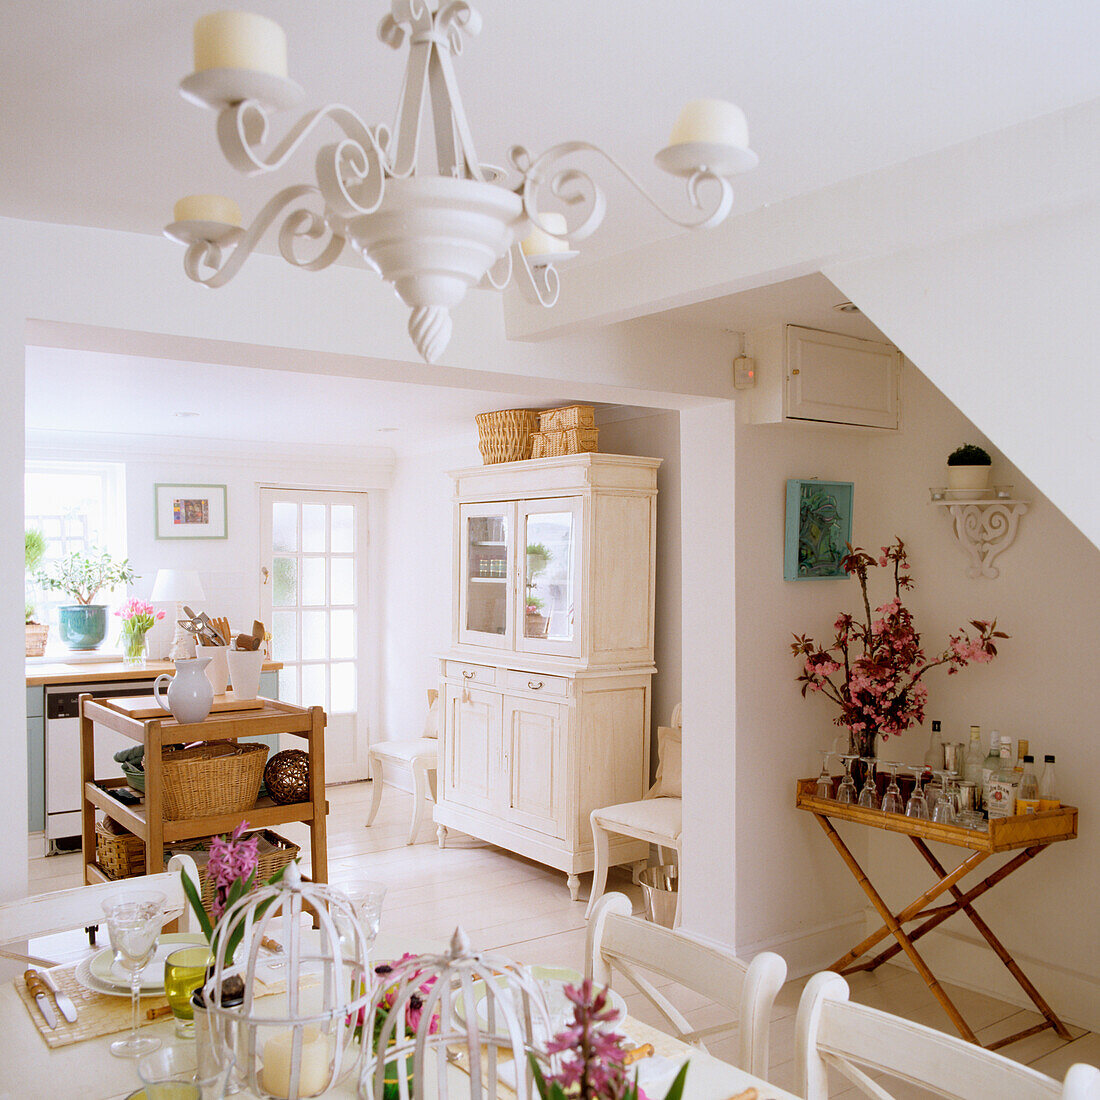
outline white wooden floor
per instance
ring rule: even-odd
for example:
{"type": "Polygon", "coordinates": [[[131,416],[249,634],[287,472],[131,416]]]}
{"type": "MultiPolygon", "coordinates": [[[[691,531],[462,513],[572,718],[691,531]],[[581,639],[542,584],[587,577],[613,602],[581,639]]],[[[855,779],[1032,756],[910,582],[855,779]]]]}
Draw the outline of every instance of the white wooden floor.
{"type": "MultiPolygon", "coordinates": [[[[335,884],[360,876],[388,884],[382,927],[415,938],[446,939],[460,923],[475,946],[507,954],[521,962],[554,964],[582,969],[585,932],[584,903],[571,903],[562,874],[491,847],[438,849],[432,823],[426,822],[416,845],[406,846],[412,797],[387,786],[378,818],[370,830],[363,826],[370,799],[369,782],[329,789],[329,880],[335,884]]],[[[951,1024],[920,978],[908,970],[886,964],[873,974],[854,975],[850,981],[853,999],[952,1033],[951,1024]]],[[[1071,1028],[1074,1039],[1066,1043],[1049,1030],[1012,1045],[1002,1052],[1060,1079],[1073,1062],[1100,1064],[1100,1035],[1071,1028]]],[[[1014,1032],[1041,1020],[1036,1013],[945,983],[946,990],[984,1041],[1014,1032]]],[[[779,1087],[795,1091],[793,1052],[795,1014],[804,979],[788,983],[779,996],[773,1018],[770,1079],[779,1087]]],[[[75,854],[30,860],[30,891],[39,893],[80,883],[80,856],[75,854]]],[[[669,995],[695,1027],[722,1020],[719,1007],[681,989],[669,995]]],[[[638,994],[623,988],[632,1015],[659,1027],[662,1021],[638,994]]],[[[922,1099],[930,1094],[896,1082],[883,1082],[899,1100],[922,1099]]],[[[306,828],[286,825],[278,831],[303,846],[303,855],[309,855],[306,828]]],[[[736,1050],[734,1038],[707,1044],[714,1055],[732,1059],[736,1050]]],[[[636,912],[641,910],[640,892],[624,878],[610,884],[632,896],[636,912]]],[[[50,947],[58,961],[81,948],[78,939],[50,947]]],[[[840,1079],[832,1095],[850,1098],[859,1094],[840,1079]]]]}

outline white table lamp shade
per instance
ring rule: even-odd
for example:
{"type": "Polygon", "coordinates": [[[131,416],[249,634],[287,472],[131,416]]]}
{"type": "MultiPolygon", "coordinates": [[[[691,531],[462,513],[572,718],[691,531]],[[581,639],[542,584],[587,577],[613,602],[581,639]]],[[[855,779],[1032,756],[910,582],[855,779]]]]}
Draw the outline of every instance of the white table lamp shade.
{"type": "Polygon", "coordinates": [[[156,576],[150,598],[154,602],[184,602],[201,601],[205,599],[205,593],[197,571],[189,570],[159,569],[156,576]]]}

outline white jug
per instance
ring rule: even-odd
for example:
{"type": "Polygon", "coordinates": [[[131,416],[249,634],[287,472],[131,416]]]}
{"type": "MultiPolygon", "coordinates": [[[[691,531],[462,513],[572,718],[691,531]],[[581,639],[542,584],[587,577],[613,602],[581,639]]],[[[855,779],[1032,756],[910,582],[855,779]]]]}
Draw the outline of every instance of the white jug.
{"type": "Polygon", "coordinates": [[[211,657],[200,657],[193,659],[175,661],[176,675],[161,674],[154,682],[153,692],[160,706],[181,724],[201,723],[210,712],[214,696],[212,684],[205,674],[205,670],[210,661],[211,657]],[[162,681],[170,681],[167,690],[167,700],[162,693],[162,681]]]}

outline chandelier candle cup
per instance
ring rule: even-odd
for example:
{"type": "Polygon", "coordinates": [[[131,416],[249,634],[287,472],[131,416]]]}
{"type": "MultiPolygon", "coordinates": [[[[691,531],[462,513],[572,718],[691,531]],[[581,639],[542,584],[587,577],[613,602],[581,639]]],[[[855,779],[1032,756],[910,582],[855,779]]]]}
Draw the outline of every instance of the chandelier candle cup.
{"type": "Polygon", "coordinates": [[[716,99],[699,99],[690,101],[685,105],[673,127],[669,141],[670,146],[692,143],[712,143],[747,148],[749,143],[747,120],[742,110],[732,103],[716,99]]]}
{"type": "Polygon", "coordinates": [[[173,211],[173,221],[178,222],[209,222],[240,227],[242,223],[242,214],[239,205],[233,200],[224,196],[209,194],[197,194],[184,197],[175,203],[173,211]]]}
{"type": "Polygon", "coordinates": [[[569,241],[564,238],[566,230],[566,217],[558,212],[540,213],[538,220],[544,228],[533,225],[531,231],[522,241],[521,247],[523,254],[530,257],[566,253],[570,251],[569,241]]]}
{"type": "Polygon", "coordinates": [[[194,71],[204,71],[210,69],[240,69],[267,73],[284,78],[288,75],[286,34],[277,23],[261,15],[237,11],[224,11],[207,14],[198,19],[194,27],[194,71]]]}

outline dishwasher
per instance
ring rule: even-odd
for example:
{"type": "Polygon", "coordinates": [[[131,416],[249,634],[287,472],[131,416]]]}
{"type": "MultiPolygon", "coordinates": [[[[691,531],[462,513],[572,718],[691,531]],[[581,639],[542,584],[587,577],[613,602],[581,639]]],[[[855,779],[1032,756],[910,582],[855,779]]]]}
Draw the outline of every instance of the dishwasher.
{"type": "MultiPolygon", "coordinates": [[[[79,695],[88,693],[97,698],[152,695],[152,680],[90,684],[47,686],[45,690],[45,761],[46,781],[45,800],[48,855],[59,852],[58,839],[81,836],[81,761],[79,695]]],[[[134,747],[136,742],[118,733],[98,725],[95,740],[95,778],[121,775],[120,765],[112,758],[119,749],[134,747]]]]}

